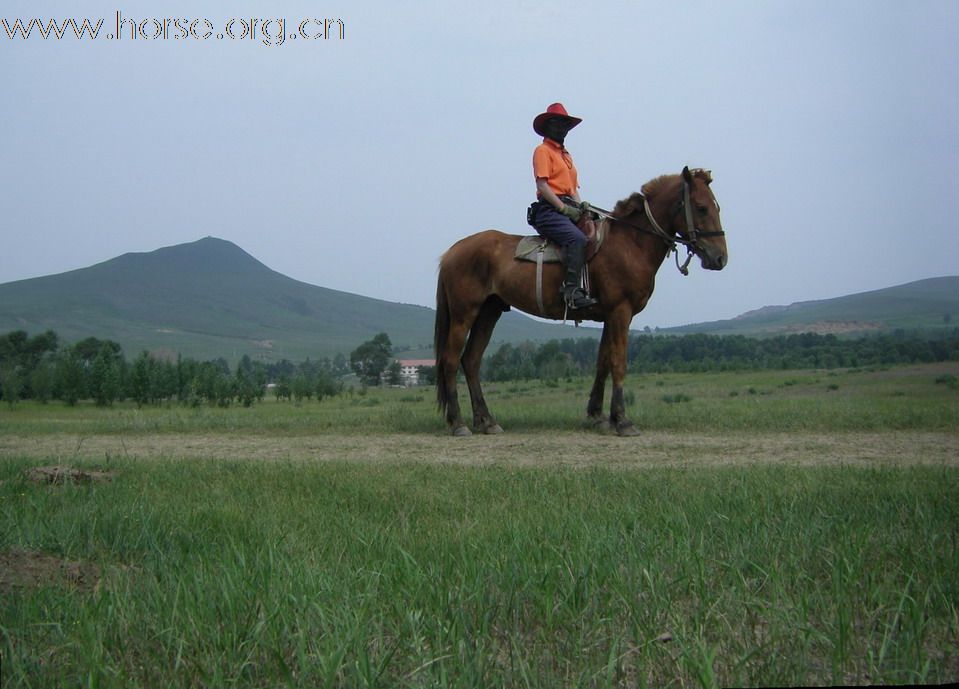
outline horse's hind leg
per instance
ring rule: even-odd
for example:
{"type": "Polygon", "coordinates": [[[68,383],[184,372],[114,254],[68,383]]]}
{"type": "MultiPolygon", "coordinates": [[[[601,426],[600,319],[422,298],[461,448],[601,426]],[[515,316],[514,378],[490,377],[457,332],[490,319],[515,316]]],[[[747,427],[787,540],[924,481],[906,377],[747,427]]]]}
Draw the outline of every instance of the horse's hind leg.
{"type": "Polygon", "coordinates": [[[462,360],[464,372],[470,393],[475,431],[489,434],[497,434],[503,431],[502,427],[494,420],[487,407],[480,383],[480,368],[483,354],[488,345],[495,326],[503,311],[503,303],[496,297],[491,297],[483,305],[472,327],[462,360]]]}
{"type": "Polygon", "coordinates": [[[470,325],[468,320],[459,319],[451,322],[445,345],[437,363],[437,367],[442,367],[441,385],[445,385],[446,411],[446,420],[453,436],[468,436],[472,434],[462,418],[456,387],[456,379],[460,362],[460,356],[470,325]]]}

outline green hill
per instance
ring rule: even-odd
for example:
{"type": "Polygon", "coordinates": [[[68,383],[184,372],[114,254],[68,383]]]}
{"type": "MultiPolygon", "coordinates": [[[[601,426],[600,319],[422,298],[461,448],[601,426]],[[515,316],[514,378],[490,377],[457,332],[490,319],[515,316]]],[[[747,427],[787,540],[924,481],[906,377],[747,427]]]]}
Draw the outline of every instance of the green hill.
{"type": "MultiPolygon", "coordinates": [[[[143,350],[177,353],[200,359],[224,357],[233,361],[245,354],[260,360],[301,360],[348,353],[381,331],[388,333],[398,354],[407,351],[427,356],[431,346],[435,310],[426,307],[382,301],[299,282],[268,268],[234,244],[209,236],[196,242],[159,249],[148,253],[130,253],[84,269],[0,285],[0,332],[24,330],[33,335],[52,328],[67,342],[91,336],[118,341],[129,357],[143,350]]],[[[589,336],[598,338],[598,331],[539,322],[513,312],[505,314],[496,331],[492,347],[503,342],[589,336]]]]}
{"type": "MultiPolygon", "coordinates": [[[[146,253],[130,253],[84,269],[0,285],[0,333],[20,329],[34,335],[52,328],[68,343],[91,336],[119,341],[129,357],[143,350],[177,353],[200,359],[223,357],[234,362],[245,353],[258,360],[301,360],[348,353],[381,331],[389,334],[396,353],[418,358],[430,356],[435,311],[427,307],[389,302],[307,284],[275,272],[230,242],[211,237],[146,253]]],[[[663,333],[694,333],[770,335],[804,332],[851,334],[898,329],[956,327],[959,323],[959,277],[940,277],[833,299],[766,307],[726,320],[659,330],[663,333]]],[[[598,330],[536,321],[513,311],[503,315],[491,346],[527,340],[537,342],[570,337],[599,337],[598,330]]]]}
{"type": "Polygon", "coordinates": [[[756,335],[763,336],[805,332],[844,334],[852,335],[899,329],[923,329],[928,330],[959,326],[959,276],[926,279],[897,286],[825,300],[800,302],[785,306],[769,306],[743,314],[733,319],[702,323],[659,330],[671,334],[699,333],[756,335]]]}

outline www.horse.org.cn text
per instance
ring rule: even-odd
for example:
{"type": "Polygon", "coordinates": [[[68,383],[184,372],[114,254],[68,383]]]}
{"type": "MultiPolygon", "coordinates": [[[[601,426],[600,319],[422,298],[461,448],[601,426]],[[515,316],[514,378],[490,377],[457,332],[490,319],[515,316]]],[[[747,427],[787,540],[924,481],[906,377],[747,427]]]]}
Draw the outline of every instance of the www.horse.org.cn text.
{"type": "Polygon", "coordinates": [[[267,46],[279,46],[288,42],[344,40],[346,31],[344,20],[337,18],[310,18],[290,21],[285,18],[233,18],[217,23],[205,18],[143,18],[126,16],[118,9],[111,23],[102,17],[96,20],[71,18],[61,19],[0,19],[4,34],[8,40],[55,39],[131,41],[189,41],[222,40],[259,42],[267,46]]]}

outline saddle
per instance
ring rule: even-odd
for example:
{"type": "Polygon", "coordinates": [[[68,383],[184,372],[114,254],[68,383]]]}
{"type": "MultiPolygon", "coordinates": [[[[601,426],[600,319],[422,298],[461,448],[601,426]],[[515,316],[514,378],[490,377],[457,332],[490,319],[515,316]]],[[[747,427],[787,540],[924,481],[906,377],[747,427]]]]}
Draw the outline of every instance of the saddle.
{"type": "MultiPolygon", "coordinates": [[[[553,242],[539,235],[523,236],[518,244],[514,253],[514,258],[523,261],[550,263],[562,263],[562,257],[561,248],[553,242]]],[[[586,258],[587,264],[598,252],[605,238],[607,226],[605,222],[597,225],[593,218],[591,213],[585,213],[577,224],[587,237],[586,258]]]]}
{"type": "MultiPolygon", "coordinates": [[[[538,315],[545,316],[546,312],[543,297],[543,263],[562,263],[562,251],[558,245],[544,237],[538,235],[522,237],[513,255],[516,260],[536,262],[535,289],[538,315]]],[[[606,236],[608,226],[605,221],[600,223],[598,228],[591,213],[584,213],[577,225],[587,237],[587,243],[582,280],[584,286],[588,286],[588,264],[600,249],[606,236]]],[[[576,320],[577,326],[580,321],[576,320]]]]}

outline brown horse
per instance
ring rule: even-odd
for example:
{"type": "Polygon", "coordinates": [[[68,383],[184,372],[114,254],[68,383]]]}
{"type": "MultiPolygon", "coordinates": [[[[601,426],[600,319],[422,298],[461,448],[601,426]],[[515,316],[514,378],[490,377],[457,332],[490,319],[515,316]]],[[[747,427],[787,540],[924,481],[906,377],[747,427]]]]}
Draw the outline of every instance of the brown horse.
{"type": "Polygon", "coordinates": [[[441,259],[438,278],[435,341],[437,364],[437,400],[453,435],[471,435],[461,415],[456,386],[457,370],[462,363],[471,398],[475,431],[486,433],[502,432],[486,405],[479,379],[480,362],[500,315],[512,306],[528,313],[558,320],[567,317],[604,323],[597,361],[596,375],[587,406],[588,418],[600,427],[613,427],[619,435],[636,435],[636,429],[626,417],[623,390],[627,364],[627,342],[631,318],[644,309],[653,291],[655,274],[677,242],[686,245],[706,269],[720,270],[727,264],[727,249],[719,215],[719,206],[709,186],[713,178],[707,170],[690,170],[686,168],[679,174],[661,176],[644,185],[641,192],[619,202],[603,222],[607,225],[605,243],[588,265],[590,294],[599,301],[596,306],[566,314],[560,292],[562,266],[554,263],[544,266],[542,296],[545,314],[539,312],[535,290],[536,264],[513,258],[520,237],[489,230],[464,238],[452,246],[441,259]],[[602,413],[606,378],[612,373],[613,387],[608,422],[602,413]]]}

